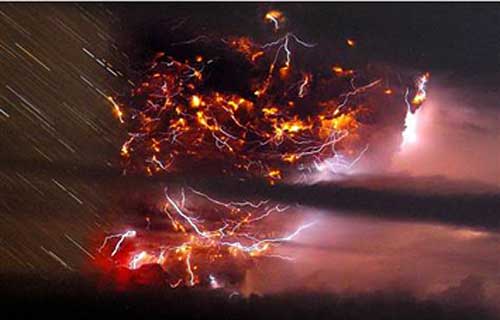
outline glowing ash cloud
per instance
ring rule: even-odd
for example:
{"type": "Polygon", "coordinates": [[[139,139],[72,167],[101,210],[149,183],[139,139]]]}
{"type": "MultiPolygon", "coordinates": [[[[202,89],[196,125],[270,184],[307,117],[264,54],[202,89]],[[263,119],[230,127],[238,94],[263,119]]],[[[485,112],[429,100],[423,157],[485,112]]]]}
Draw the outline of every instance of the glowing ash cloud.
{"type": "MultiPolygon", "coordinates": [[[[401,120],[403,95],[411,113],[425,101],[426,74],[404,92],[402,88],[390,84],[387,73],[341,66],[337,63],[329,64],[318,70],[305,70],[297,53],[301,50],[312,51],[318,47],[290,32],[283,32],[273,41],[261,44],[246,37],[228,37],[213,44],[223,52],[222,57],[206,57],[197,50],[191,57],[181,59],[159,52],[127,97],[109,98],[115,114],[128,130],[128,137],[121,147],[121,156],[127,173],[144,173],[151,175],[192,172],[193,168],[202,167],[212,172],[242,178],[262,178],[272,185],[287,178],[299,175],[306,181],[315,174],[331,173],[336,174],[348,171],[371,149],[370,145],[379,128],[394,127],[394,123],[374,124],[386,113],[394,112],[388,118],[401,120]],[[251,69],[247,78],[226,67],[222,82],[239,81],[241,88],[229,90],[210,83],[209,79],[218,65],[216,59],[224,59],[224,54],[233,64],[251,69]]],[[[274,250],[281,243],[294,241],[298,235],[314,226],[315,222],[307,221],[286,232],[281,224],[268,222],[289,208],[271,204],[266,200],[255,203],[245,199],[241,201],[222,201],[190,187],[188,194],[182,188],[178,198],[167,187],[162,202],[162,219],[166,225],[159,236],[149,230],[154,223],[147,219],[148,231],[135,230],[107,237],[99,250],[117,266],[140,271],[141,267],[152,264],[161,267],[171,287],[203,285],[209,287],[221,287],[227,282],[235,282],[234,273],[242,273],[256,260],[264,257],[291,261],[294,257],[277,254],[274,250]],[[117,240],[113,248],[107,244],[112,240],[117,240]]],[[[273,23],[276,32],[281,31],[284,15],[277,11],[269,11],[264,20],[273,23]]],[[[175,45],[188,45],[198,42],[199,37],[175,45]]],[[[348,38],[349,51],[356,48],[354,40],[348,38]]]]}

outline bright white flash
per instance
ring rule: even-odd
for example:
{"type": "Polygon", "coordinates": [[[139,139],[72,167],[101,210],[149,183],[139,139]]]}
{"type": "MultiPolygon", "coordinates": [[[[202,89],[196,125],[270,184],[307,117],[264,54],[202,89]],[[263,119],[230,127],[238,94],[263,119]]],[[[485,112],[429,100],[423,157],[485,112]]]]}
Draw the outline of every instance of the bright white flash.
{"type": "Polygon", "coordinates": [[[418,117],[418,113],[413,113],[409,111],[411,110],[407,110],[406,116],[405,119],[405,128],[402,134],[402,138],[403,138],[401,146],[404,147],[408,145],[416,143],[418,139],[417,130],[418,117]]]}
{"type": "MultiPolygon", "coordinates": [[[[402,133],[402,138],[403,138],[402,142],[401,147],[404,147],[417,142],[418,138],[417,132],[418,116],[419,112],[411,112],[411,105],[407,102],[407,106],[405,121],[404,123],[405,127],[404,131],[402,133]]],[[[405,101],[407,101],[407,97],[409,89],[407,90],[405,94],[405,101]]]]}

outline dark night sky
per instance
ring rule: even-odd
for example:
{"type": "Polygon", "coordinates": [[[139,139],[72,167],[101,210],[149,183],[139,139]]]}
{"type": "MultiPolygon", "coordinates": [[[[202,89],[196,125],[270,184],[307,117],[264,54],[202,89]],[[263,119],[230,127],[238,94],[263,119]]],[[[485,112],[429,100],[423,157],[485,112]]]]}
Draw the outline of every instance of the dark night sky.
{"type": "Polygon", "coordinates": [[[222,4],[200,4],[196,6],[185,4],[173,6],[168,4],[156,5],[141,5],[133,4],[117,6],[127,21],[127,28],[136,32],[148,31],[147,37],[155,38],[164,32],[158,26],[169,21],[173,17],[189,17],[196,27],[199,22],[202,28],[194,27],[190,29],[199,32],[204,30],[231,30],[235,32],[259,35],[264,31],[261,27],[256,27],[255,22],[267,8],[276,7],[286,11],[290,21],[291,29],[299,32],[306,38],[322,43],[343,41],[346,37],[351,37],[359,41],[359,50],[369,55],[371,59],[412,68],[448,71],[459,77],[480,80],[497,75],[500,62],[500,27],[497,23],[500,17],[500,5],[493,3],[473,4],[461,3],[447,4],[425,3],[389,3],[385,4],[355,3],[351,4],[331,3],[295,3],[270,5],[266,4],[243,3],[229,6],[222,4]]]}

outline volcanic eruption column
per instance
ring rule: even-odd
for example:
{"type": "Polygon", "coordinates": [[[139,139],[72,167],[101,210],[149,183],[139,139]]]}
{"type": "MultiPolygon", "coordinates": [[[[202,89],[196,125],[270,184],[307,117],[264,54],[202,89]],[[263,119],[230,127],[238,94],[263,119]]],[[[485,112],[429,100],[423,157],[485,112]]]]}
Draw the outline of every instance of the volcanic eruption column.
{"type": "MultiPolygon", "coordinates": [[[[293,63],[292,49],[314,50],[316,44],[308,43],[292,33],[285,32],[274,41],[261,45],[246,37],[230,37],[213,41],[229,55],[237,56],[252,70],[247,92],[238,93],[215,89],[208,85],[206,79],[212,69],[217,67],[216,60],[196,54],[190,59],[180,61],[163,53],[157,53],[144,76],[127,97],[109,98],[115,114],[121,123],[127,126],[129,137],[122,146],[121,151],[125,173],[154,175],[189,172],[191,168],[202,166],[217,173],[234,176],[240,179],[263,178],[271,185],[281,180],[289,181],[297,176],[305,180],[310,173],[326,170],[333,173],[348,170],[370,146],[367,133],[374,111],[391,103],[396,95],[407,107],[407,126],[411,125],[411,117],[425,99],[425,87],[429,74],[418,77],[414,84],[403,88],[389,87],[386,79],[337,65],[320,72],[303,71],[293,63]]],[[[279,215],[291,208],[274,204],[269,201],[224,201],[190,187],[177,188],[165,188],[161,211],[168,224],[164,229],[154,232],[150,230],[129,230],[107,236],[98,251],[112,264],[134,270],[149,264],[159,265],[171,287],[201,285],[216,288],[238,282],[242,276],[233,277],[234,273],[243,272],[259,258],[294,259],[276,254],[274,248],[281,243],[293,240],[298,234],[314,225],[314,221],[305,222],[287,233],[273,230],[279,215]]],[[[282,12],[271,10],[264,17],[278,35],[285,18],[282,12]]],[[[356,45],[350,38],[346,43],[349,50],[356,45]]],[[[193,43],[202,38],[198,37],[184,43],[193,43]]],[[[405,142],[412,137],[403,136],[405,142]]]]}

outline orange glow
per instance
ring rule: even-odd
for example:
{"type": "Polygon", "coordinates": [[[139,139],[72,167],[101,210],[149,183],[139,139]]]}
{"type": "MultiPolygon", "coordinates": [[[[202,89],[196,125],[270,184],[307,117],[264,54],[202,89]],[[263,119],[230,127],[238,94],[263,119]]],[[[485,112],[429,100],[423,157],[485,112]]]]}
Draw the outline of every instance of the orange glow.
{"type": "Polygon", "coordinates": [[[251,61],[254,62],[259,58],[263,56],[264,56],[264,52],[263,51],[259,51],[251,55],[251,61]]]}
{"type": "Polygon", "coordinates": [[[283,13],[281,11],[275,10],[270,10],[272,11],[267,12],[264,18],[267,22],[269,22],[273,23],[275,31],[276,30],[278,30],[280,28],[280,24],[284,22],[285,18],[283,13]]]}
{"type": "Polygon", "coordinates": [[[343,114],[333,119],[332,120],[332,125],[335,130],[343,130],[356,128],[358,126],[357,122],[353,116],[354,115],[348,114],[343,114]]]}
{"type": "Polygon", "coordinates": [[[269,116],[278,114],[278,109],[274,107],[270,107],[272,108],[263,108],[262,111],[263,112],[265,116],[269,116]]]}
{"type": "Polygon", "coordinates": [[[289,66],[284,66],[279,69],[280,75],[281,78],[283,79],[287,77],[289,73],[290,69],[289,66]]]}
{"type": "Polygon", "coordinates": [[[350,76],[354,74],[354,71],[349,69],[347,70],[346,70],[339,66],[334,66],[333,65],[332,70],[337,76],[341,77],[350,76]]]}
{"type": "Polygon", "coordinates": [[[193,95],[191,99],[191,106],[195,108],[198,108],[201,104],[201,98],[199,96],[195,95],[193,95]]]}
{"type": "Polygon", "coordinates": [[[425,88],[427,82],[428,82],[430,75],[429,73],[424,73],[417,81],[417,91],[411,102],[414,106],[419,106],[426,100],[427,94],[425,88]]]}
{"type": "Polygon", "coordinates": [[[281,136],[286,133],[291,133],[291,134],[310,129],[312,128],[312,124],[307,124],[301,120],[297,118],[288,121],[284,121],[279,123],[275,126],[275,130],[276,136],[281,136]]]}
{"type": "Polygon", "coordinates": [[[280,170],[276,169],[275,169],[268,171],[268,176],[273,179],[279,179],[281,178],[281,174],[280,170]]]}
{"type": "Polygon", "coordinates": [[[124,115],[121,109],[120,110],[120,106],[116,103],[112,97],[108,97],[108,101],[112,104],[114,109],[114,113],[118,118],[120,122],[120,123],[124,123],[123,115],[124,117],[124,115]]]}
{"type": "Polygon", "coordinates": [[[284,155],[283,155],[282,159],[286,162],[293,163],[299,159],[299,158],[300,157],[295,154],[286,154],[284,155]]]}
{"type": "Polygon", "coordinates": [[[123,144],[121,150],[121,155],[124,157],[128,157],[129,155],[128,146],[127,144],[123,144]]]}
{"type": "MultiPolygon", "coordinates": [[[[139,111],[131,121],[137,123],[135,134],[142,138],[129,140],[122,148],[121,153],[128,163],[135,163],[134,168],[139,168],[150,174],[157,171],[174,172],[188,162],[176,160],[184,155],[198,159],[219,159],[231,162],[230,168],[245,171],[253,175],[268,177],[271,168],[280,170],[280,175],[273,175],[273,180],[280,179],[289,173],[286,167],[309,166],[312,159],[326,159],[339,152],[355,156],[360,144],[351,144],[352,138],[346,139],[347,135],[354,137],[357,130],[361,125],[357,118],[364,115],[360,104],[344,110],[338,107],[346,99],[341,95],[301,104],[305,97],[314,96],[313,87],[318,84],[313,73],[300,70],[299,66],[291,68],[286,53],[277,74],[269,71],[275,64],[266,65],[254,62],[254,67],[262,72],[260,77],[251,80],[250,84],[256,100],[252,101],[238,94],[205,89],[202,71],[195,64],[183,63],[164,55],[160,58],[168,62],[161,64],[156,62],[150,77],[146,78],[135,90],[134,95],[144,97],[148,103],[144,110],[139,111]],[[339,142],[334,139],[345,140],[337,149],[324,147],[339,142]],[[259,166],[249,165],[255,157],[263,165],[259,166]],[[312,110],[312,115],[298,115],[305,110],[312,110]],[[147,162],[139,163],[144,155],[147,162]]],[[[261,47],[243,36],[225,42],[228,47],[241,54],[260,52],[263,61],[267,58],[262,53],[261,47]]],[[[331,70],[336,75],[327,81],[336,81],[350,91],[351,85],[340,78],[354,75],[354,70],[334,65],[331,70]]],[[[373,88],[379,88],[380,79],[354,90],[348,94],[368,93],[373,88]]]]}

